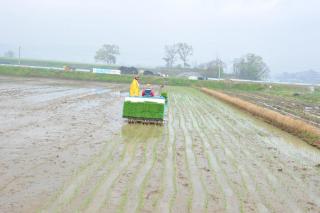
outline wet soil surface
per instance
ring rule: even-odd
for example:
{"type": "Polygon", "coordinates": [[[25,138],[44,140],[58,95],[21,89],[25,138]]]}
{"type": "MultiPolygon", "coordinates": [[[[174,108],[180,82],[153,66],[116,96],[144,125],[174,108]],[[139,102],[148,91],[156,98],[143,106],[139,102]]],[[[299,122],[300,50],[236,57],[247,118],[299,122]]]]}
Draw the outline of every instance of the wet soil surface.
{"type": "Polygon", "coordinates": [[[128,124],[121,118],[122,104],[127,86],[102,83],[36,79],[27,79],[0,77],[0,212],[185,212],[320,212],[320,151],[287,134],[194,89],[181,87],[168,87],[169,100],[167,120],[165,126],[156,126],[137,124],[128,124]]]}
{"type": "Polygon", "coordinates": [[[293,98],[286,98],[273,95],[264,94],[256,93],[232,92],[225,92],[230,95],[238,97],[245,100],[281,113],[281,114],[288,115],[295,118],[302,120],[310,124],[320,128],[320,108],[319,104],[303,102],[293,98]]]}

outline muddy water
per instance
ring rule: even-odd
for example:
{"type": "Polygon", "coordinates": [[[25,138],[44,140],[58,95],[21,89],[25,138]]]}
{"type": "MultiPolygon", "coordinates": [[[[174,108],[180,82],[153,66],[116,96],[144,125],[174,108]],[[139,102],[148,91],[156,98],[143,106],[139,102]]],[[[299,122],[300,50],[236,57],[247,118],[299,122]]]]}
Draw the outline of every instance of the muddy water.
{"type": "Polygon", "coordinates": [[[198,91],[189,88],[177,87],[169,88],[169,105],[166,126],[127,125],[121,117],[122,104],[123,98],[126,94],[127,86],[101,83],[12,78],[0,77],[0,212],[95,212],[320,212],[320,206],[320,156],[320,151],[292,136],[198,91]]]}

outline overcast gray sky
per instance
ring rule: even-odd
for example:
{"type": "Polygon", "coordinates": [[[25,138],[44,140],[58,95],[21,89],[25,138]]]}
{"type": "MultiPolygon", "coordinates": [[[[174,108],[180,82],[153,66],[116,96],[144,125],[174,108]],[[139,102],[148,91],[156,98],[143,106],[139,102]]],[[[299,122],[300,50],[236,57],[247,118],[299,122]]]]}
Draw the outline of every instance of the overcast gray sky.
{"type": "Polygon", "coordinates": [[[119,44],[121,53],[118,59],[118,64],[153,66],[163,65],[162,57],[164,45],[182,41],[191,44],[194,48],[194,54],[190,60],[191,64],[204,62],[219,56],[230,65],[234,58],[239,57],[249,52],[261,55],[265,60],[273,73],[286,72],[293,72],[311,69],[320,70],[320,0],[169,0],[121,0],[113,1],[103,0],[0,0],[0,54],[9,49],[17,51],[18,46],[22,45],[22,56],[30,58],[53,59],[72,61],[92,62],[96,50],[104,43],[119,44]]]}

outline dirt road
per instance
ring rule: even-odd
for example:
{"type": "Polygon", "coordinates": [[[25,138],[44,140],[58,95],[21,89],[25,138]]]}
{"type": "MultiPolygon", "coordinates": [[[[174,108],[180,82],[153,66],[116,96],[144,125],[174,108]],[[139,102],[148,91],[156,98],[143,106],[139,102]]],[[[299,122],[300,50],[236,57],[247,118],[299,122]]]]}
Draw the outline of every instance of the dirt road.
{"type": "Polygon", "coordinates": [[[283,212],[320,212],[320,151],[289,135],[194,89],[179,87],[169,88],[168,120],[165,126],[127,125],[121,117],[122,103],[126,86],[113,84],[36,79],[21,79],[0,77],[0,212],[83,212],[283,212]]]}

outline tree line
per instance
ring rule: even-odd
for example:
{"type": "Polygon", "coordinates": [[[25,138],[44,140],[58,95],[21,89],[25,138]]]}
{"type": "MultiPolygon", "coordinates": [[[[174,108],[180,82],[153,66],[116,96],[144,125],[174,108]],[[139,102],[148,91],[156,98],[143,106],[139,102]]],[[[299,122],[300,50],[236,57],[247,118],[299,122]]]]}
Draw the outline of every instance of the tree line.
{"type": "MultiPolygon", "coordinates": [[[[263,79],[267,77],[270,71],[266,63],[264,62],[262,57],[255,54],[250,53],[234,60],[232,65],[233,71],[232,75],[236,78],[243,79],[255,80],[259,80],[263,79]]],[[[162,58],[164,61],[167,69],[180,68],[190,68],[189,60],[193,53],[193,47],[188,44],[183,42],[179,42],[171,45],[165,45],[164,50],[164,57],[162,58]]],[[[228,66],[221,59],[217,58],[210,61],[196,66],[191,69],[196,70],[201,70],[204,75],[208,77],[219,78],[225,76],[225,70],[228,66]]],[[[101,62],[109,64],[115,64],[117,60],[117,57],[120,53],[120,49],[118,45],[112,44],[105,44],[97,50],[94,58],[96,62],[101,62]]]]}
{"type": "MultiPolygon", "coordinates": [[[[190,57],[192,56],[194,51],[192,46],[187,43],[183,42],[179,42],[171,45],[165,45],[164,50],[164,57],[162,58],[165,63],[165,67],[168,69],[180,68],[184,69],[185,68],[193,69],[195,71],[200,70],[208,77],[213,77],[218,78],[223,77],[226,68],[226,64],[221,59],[217,58],[208,62],[195,66],[191,68],[189,61],[190,57]]],[[[244,79],[259,80],[267,77],[269,72],[269,68],[263,60],[263,58],[254,54],[248,54],[238,59],[235,59],[233,63],[233,75],[237,78],[244,79]]],[[[112,44],[103,44],[96,52],[94,58],[96,62],[100,62],[108,64],[116,64],[117,60],[117,56],[120,55],[120,49],[118,45],[112,44]]],[[[11,50],[9,50],[5,52],[4,51],[3,56],[7,58],[15,58],[15,53],[11,50]]]]}
{"type": "MultiPolygon", "coordinates": [[[[201,70],[201,73],[207,77],[217,78],[224,77],[227,66],[225,62],[218,58],[212,60],[208,62],[197,65],[191,68],[189,61],[190,57],[192,56],[194,51],[192,45],[183,42],[179,42],[171,45],[165,45],[164,50],[164,55],[163,59],[165,63],[165,67],[170,70],[176,68],[186,68],[193,69],[193,71],[201,70]]],[[[267,65],[264,61],[262,57],[255,54],[249,53],[241,57],[233,60],[232,69],[233,70],[232,75],[233,77],[241,79],[258,80],[265,79],[268,75],[270,71],[267,65]]],[[[117,60],[117,56],[120,55],[120,49],[118,45],[112,44],[105,44],[96,51],[94,58],[96,62],[100,62],[110,64],[116,64],[117,60]]],[[[8,50],[2,55],[7,58],[13,58],[16,56],[12,50],[8,50]]]]}

